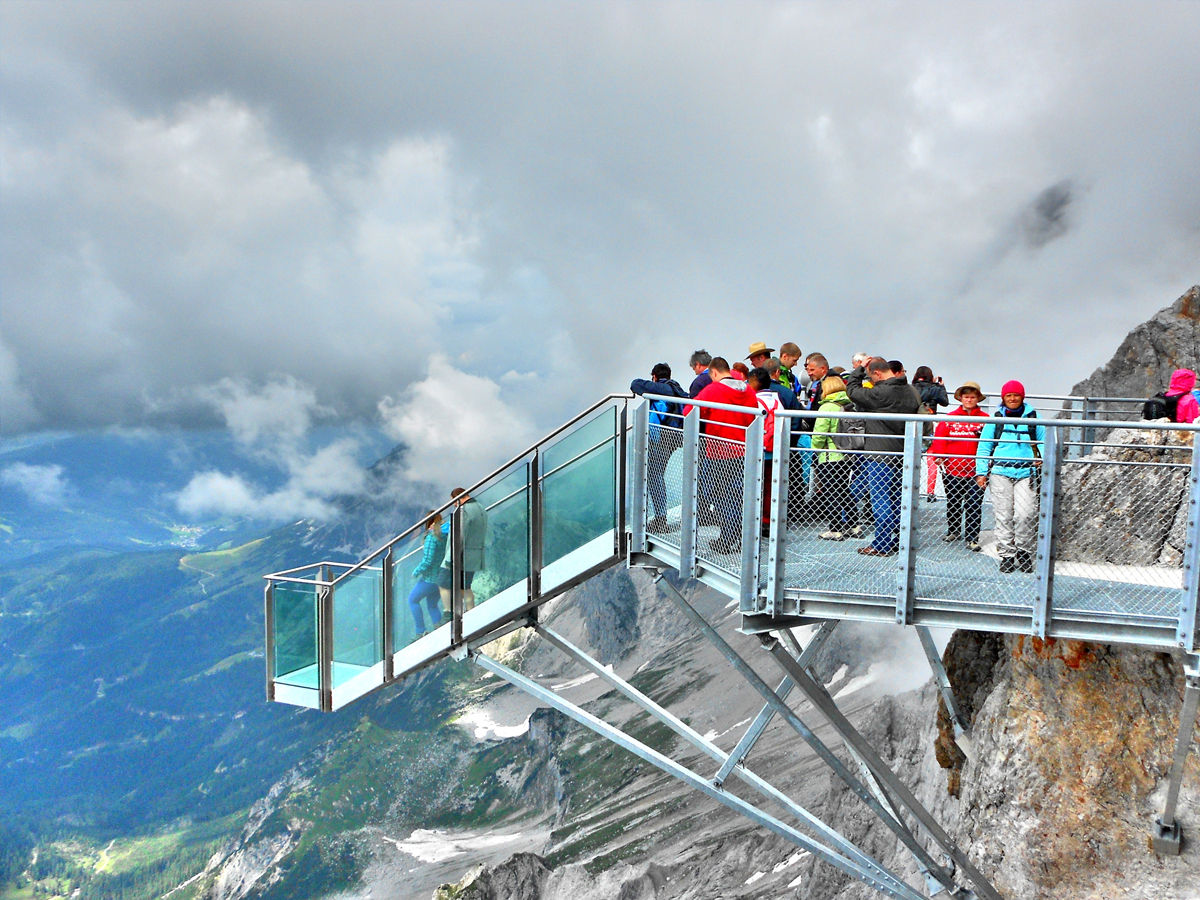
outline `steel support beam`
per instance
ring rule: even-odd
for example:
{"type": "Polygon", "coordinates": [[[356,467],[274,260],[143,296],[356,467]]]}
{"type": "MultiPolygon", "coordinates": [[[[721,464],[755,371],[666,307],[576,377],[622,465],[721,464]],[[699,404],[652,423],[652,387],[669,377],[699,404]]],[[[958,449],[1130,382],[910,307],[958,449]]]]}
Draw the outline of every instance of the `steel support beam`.
{"type": "Polygon", "coordinates": [[[783,587],[787,530],[789,471],[791,460],[790,440],[792,419],[788,416],[777,415],[775,421],[775,433],[771,485],[771,497],[765,613],[774,617],[781,608],[783,587]]]}
{"type": "Polygon", "coordinates": [[[648,403],[643,397],[637,397],[629,408],[632,421],[630,445],[631,453],[630,476],[629,480],[631,498],[630,507],[631,551],[645,553],[647,548],[646,525],[648,514],[648,489],[647,485],[648,467],[648,403]]]}
{"type": "Polygon", "coordinates": [[[944,704],[953,724],[956,738],[969,734],[970,724],[960,710],[949,678],[928,628],[923,626],[916,626],[917,635],[927,659],[944,704]]]}
{"type": "Polygon", "coordinates": [[[1162,815],[1156,820],[1152,832],[1152,848],[1155,853],[1161,855],[1177,855],[1181,852],[1182,837],[1180,825],[1175,818],[1176,807],[1182,780],[1184,767],[1189,751],[1200,701],[1200,655],[1191,655],[1185,664],[1185,691],[1174,755],[1168,778],[1168,788],[1162,815]]]}
{"type": "Polygon", "coordinates": [[[1035,564],[1037,595],[1033,609],[1032,631],[1035,635],[1042,638],[1047,636],[1053,610],[1054,562],[1059,525],[1059,490],[1062,455],[1062,445],[1058,429],[1050,428],[1044,430],[1044,442],[1042,454],[1042,481],[1039,502],[1039,524],[1035,564]]]}
{"type": "MultiPolygon", "coordinates": [[[[534,630],[549,643],[594,674],[644,711],[655,718],[698,749],[717,761],[728,761],[726,754],[717,746],[676,716],[548,627],[536,625],[534,630]]],[[[897,891],[904,892],[908,887],[904,881],[860,850],[851,842],[764,779],[747,769],[743,768],[736,772],[741,780],[765,796],[778,802],[793,815],[835,846],[840,852],[875,874],[880,880],[890,882],[897,891]]],[[[722,784],[714,782],[713,787],[722,788],[722,784]]]]}
{"type": "Polygon", "coordinates": [[[764,443],[764,423],[762,415],[756,415],[746,429],[743,465],[743,491],[739,607],[742,612],[754,612],[759,592],[758,578],[761,540],[761,525],[764,443]]]}
{"type": "Polygon", "coordinates": [[[1200,615],[1197,599],[1200,594],[1200,440],[1194,440],[1188,483],[1188,520],[1183,561],[1184,571],[1183,588],[1181,594],[1176,638],[1178,646],[1187,654],[1199,649],[1196,634],[1197,620],[1200,615]]]}
{"type": "Polygon", "coordinates": [[[695,577],[697,561],[698,497],[699,478],[698,473],[700,426],[700,408],[693,406],[684,420],[684,437],[682,449],[682,472],[681,521],[679,573],[684,578],[695,577]]]}
{"type": "MultiPolygon", "coordinates": [[[[779,641],[773,638],[763,638],[764,646],[812,703],[817,707],[843,739],[865,760],[888,793],[898,801],[918,822],[926,832],[950,857],[971,882],[978,894],[990,900],[1002,900],[997,891],[884,761],[837,707],[827,693],[796,661],[779,641]]],[[[940,867],[923,853],[918,856],[936,875],[940,867]]],[[[938,880],[946,884],[940,876],[938,880]]]]}
{"type": "Polygon", "coordinates": [[[905,440],[902,461],[902,478],[899,539],[897,559],[896,623],[902,625],[911,624],[914,610],[917,547],[916,530],[921,488],[921,467],[922,423],[915,421],[905,422],[905,440]]]}
{"type": "MultiPolygon", "coordinates": [[[[911,852],[939,876],[939,880],[950,889],[954,886],[951,874],[933,859],[911,832],[893,819],[871,792],[772,689],[762,678],[687,601],[673,585],[663,580],[661,572],[655,572],[655,580],[668,591],[686,616],[727,659],[736,671],[745,678],[784,721],[788,723],[864,804],[868,806],[911,852]]],[[[1000,900],[996,894],[988,900],[1000,900]]],[[[778,644],[773,637],[769,640],[778,644]]]]}
{"type": "MultiPolygon", "coordinates": [[[[713,779],[714,784],[720,786],[736,766],[740,765],[744,760],[775,716],[775,708],[768,703],[760,711],[713,779]]],[[[823,621],[807,646],[798,654],[805,665],[809,665],[812,659],[837,627],[838,620],[823,621]]],[[[774,691],[784,701],[795,685],[786,675],[774,691]]]]}
{"type": "Polygon", "coordinates": [[[817,857],[875,889],[899,900],[924,900],[921,894],[902,882],[882,879],[875,871],[866,868],[763,811],[752,804],[713,785],[706,779],[662,753],[637,740],[536,682],[477,651],[471,651],[470,656],[477,665],[603,737],[716,801],[734,810],[760,826],[810,852],[817,857]]]}

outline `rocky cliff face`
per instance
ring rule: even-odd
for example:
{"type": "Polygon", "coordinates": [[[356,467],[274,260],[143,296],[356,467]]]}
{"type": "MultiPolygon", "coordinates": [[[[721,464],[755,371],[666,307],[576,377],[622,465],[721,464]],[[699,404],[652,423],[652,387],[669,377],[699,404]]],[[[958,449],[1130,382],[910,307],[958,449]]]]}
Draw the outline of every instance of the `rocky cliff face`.
{"type": "Polygon", "coordinates": [[[1165,387],[1173,370],[1181,367],[1200,371],[1200,285],[1190,288],[1170,306],[1162,310],[1149,320],[1133,329],[1121,344],[1109,362],[1072,388],[1072,395],[1096,397],[1147,397],[1165,387]]]}

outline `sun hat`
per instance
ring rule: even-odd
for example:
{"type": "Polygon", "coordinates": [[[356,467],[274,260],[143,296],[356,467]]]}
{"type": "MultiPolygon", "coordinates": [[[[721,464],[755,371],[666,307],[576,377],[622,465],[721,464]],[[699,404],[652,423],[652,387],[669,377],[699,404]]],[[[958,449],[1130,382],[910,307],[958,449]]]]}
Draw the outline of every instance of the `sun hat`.
{"type": "Polygon", "coordinates": [[[753,343],[749,347],[749,351],[746,359],[749,359],[756,355],[765,354],[769,356],[774,353],[774,348],[770,348],[762,341],[753,343]]]}
{"type": "Polygon", "coordinates": [[[972,381],[967,381],[957,388],[953,395],[955,400],[961,400],[961,394],[966,390],[974,390],[979,396],[980,403],[988,398],[983,393],[979,384],[972,381]]]}

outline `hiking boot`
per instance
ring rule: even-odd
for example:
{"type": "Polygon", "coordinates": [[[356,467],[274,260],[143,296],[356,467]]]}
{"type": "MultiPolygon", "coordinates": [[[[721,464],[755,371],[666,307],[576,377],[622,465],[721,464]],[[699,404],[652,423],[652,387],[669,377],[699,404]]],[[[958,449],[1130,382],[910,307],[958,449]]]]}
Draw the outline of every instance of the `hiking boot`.
{"type": "Polygon", "coordinates": [[[1018,552],[1016,558],[1016,564],[1017,570],[1023,573],[1033,573],[1034,570],[1032,554],[1025,552],[1018,552]]]}
{"type": "Polygon", "coordinates": [[[956,542],[960,539],[960,535],[958,533],[948,532],[942,536],[942,541],[948,543],[952,543],[956,542]]]}
{"type": "Polygon", "coordinates": [[[935,494],[926,494],[925,498],[926,502],[930,503],[934,503],[938,500],[935,494]]]}
{"type": "Polygon", "coordinates": [[[654,516],[647,525],[646,532],[654,534],[662,534],[669,531],[667,520],[665,516],[654,516]]]}
{"type": "Polygon", "coordinates": [[[855,538],[861,538],[865,532],[862,526],[857,525],[843,531],[843,534],[848,537],[855,538]]]}
{"type": "Polygon", "coordinates": [[[1006,574],[1013,573],[1016,569],[1016,560],[1012,557],[1001,557],[999,564],[999,572],[1002,574],[1006,574]]]}
{"type": "Polygon", "coordinates": [[[896,555],[896,551],[881,551],[870,545],[868,545],[858,549],[858,553],[865,556],[880,557],[890,557],[896,555]]]}
{"type": "Polygon", "coordinates": [[[825,540],[840,541],[845,540],[845,536],[842,532],[831,530],[820,533],[818,536],[821,539],[825,540]]]}
{"type": "Polygon", "coordinates": [[[980,552],[982,548],[981,544],[976,540],[966,540],[966,548],[973,552],[980,552]]]}

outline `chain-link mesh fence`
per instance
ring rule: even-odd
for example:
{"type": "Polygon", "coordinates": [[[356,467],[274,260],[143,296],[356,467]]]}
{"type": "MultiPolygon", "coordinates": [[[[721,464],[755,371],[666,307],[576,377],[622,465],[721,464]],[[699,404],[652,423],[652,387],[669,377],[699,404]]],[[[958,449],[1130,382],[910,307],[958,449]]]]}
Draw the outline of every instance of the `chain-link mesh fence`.
{"type": "Polygon", "coordinates": [[[698,559],[717,566],[735,576],[741,575],[743,498],[745,469],[745,442],[702,434],[699,439],[698,466],[698,508],[696,549],[698,559]]]}
{"type": "Polygon", "coordinates": [[[660,426],[649,433],[647,457],[647,533],[679,549],[682,515],[683,473],[683,429],[660,426]]]}

